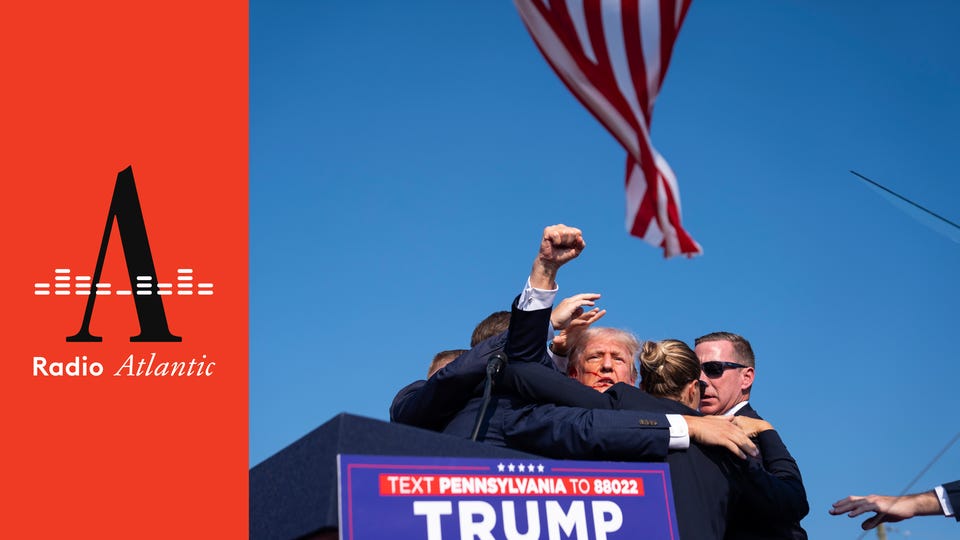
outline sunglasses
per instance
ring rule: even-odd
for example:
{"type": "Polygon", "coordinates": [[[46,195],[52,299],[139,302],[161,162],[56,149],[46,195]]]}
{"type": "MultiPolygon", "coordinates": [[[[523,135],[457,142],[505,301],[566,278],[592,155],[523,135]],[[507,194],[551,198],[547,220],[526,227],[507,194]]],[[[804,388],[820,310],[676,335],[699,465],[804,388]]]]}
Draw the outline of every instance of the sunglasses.
{"type": "Polygon", "coordinates": [[[732,362],[709,361],[701,364],[702,371],[708,378],[717,378],[723,375],[724,371],[728,369],[745,368],[749,366],[732,362]]]}

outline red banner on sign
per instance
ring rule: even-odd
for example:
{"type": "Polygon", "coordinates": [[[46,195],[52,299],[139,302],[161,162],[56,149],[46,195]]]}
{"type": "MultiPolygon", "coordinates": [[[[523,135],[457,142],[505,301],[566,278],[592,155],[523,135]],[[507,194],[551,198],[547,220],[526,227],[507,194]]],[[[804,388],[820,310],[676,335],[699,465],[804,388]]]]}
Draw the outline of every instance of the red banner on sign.
{"type": "Polygon", "coordinates": [[[489,475],[455,475],[381,474],[379,477],[380,495],[391,496],[449,496],[453,495],[540,496],[576,496],[580,495],[595,496],[602,495],[633,496],[644,496],[643,478],[553,476],[549,475],[519,476],[489,475]]]}

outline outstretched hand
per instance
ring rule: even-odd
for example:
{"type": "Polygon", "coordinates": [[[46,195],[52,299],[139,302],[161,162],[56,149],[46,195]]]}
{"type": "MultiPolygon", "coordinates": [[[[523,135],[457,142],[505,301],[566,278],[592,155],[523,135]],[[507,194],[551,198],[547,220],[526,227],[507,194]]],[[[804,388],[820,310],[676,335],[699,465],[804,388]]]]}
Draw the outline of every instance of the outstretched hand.
{"type": "Polygon", "coordinates": [[[834,503],[829,513],[833,515],[838,515],[846,513],[852,518],[867,512],[875,512],[875,515],[865,520],[861,525],[862,529],[867,530],[877,527],[882,522],[896,522],[920,515],[937,515],[943,512],[935,492],[930,491],[922,493],[906,495],[899,497],[879,495],[857,496],[849,496],[834,503]]]}

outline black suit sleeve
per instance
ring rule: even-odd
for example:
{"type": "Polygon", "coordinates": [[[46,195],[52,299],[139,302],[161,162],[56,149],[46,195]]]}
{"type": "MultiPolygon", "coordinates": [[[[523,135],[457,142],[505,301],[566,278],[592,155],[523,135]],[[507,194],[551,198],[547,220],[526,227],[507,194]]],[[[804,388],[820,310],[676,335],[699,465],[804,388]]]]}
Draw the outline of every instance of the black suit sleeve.
{"type": "Polygon", "coordinates": [[[552,308],[547,308],[530,311],[521,310],[518,306],[519,296],[513,302],[505,350],[508,361],[517,363],[526,362],[539,363],[549,367],[553,365],[547,353],[548,330],[552,308]]]}
{"type": "Polygon", "coordinates": [[[759,433],[757,443],[761,450],[761,458],[751,458],[744,464],[742,480],[742,504],[761,515],[775,516],[778,521],[789,522],[798,522],[809,513],[809,507],[799,468],[777,432],[772,429],[759,433]]]}
{"type": "Polygon", "coordinates": [[[482,383],[485,377],[487,358],[495,352],[502,350],[506,341],[506,333],[502,333],[480,343],[442,368],[426,381],[419,385],[415,383],[407,386],[396,395],[390,410],[391,421],[434,430],[441,430],[466,404],[472,396],[477,386],[482,383]]]}
{"type": "Polygon", "coordinates": [[[661,461],[666,457],[670,440],[669,425],[664,415],[630,411],[595,410],[549,405],[530,405],[508,412],[504,419],[505,437],[508,447],[526,451],[557,459],[603,459],[641,461],[661,461]]]}
{"type": "Polygon", "coordinates": [[[610,395],[596,391],[565,375],[554,369],[548,368],[538,363],[518,362],[510,361],[502,374],[501,384],[504,391],[518,396],[527,401],[535,403],[549,403],[573,407],[604,409],[614,409],[614,402],[610,395]]]}
{"type": "Polygon", "coordinates": [[[413,412],[412,410],[418,393],[427,381],[423,380],[418,380],[402,388],[396,395],[390,407],[390,420],[393,422],[411,424],[411,421],[403,421],[412,419],[413,412]]]}

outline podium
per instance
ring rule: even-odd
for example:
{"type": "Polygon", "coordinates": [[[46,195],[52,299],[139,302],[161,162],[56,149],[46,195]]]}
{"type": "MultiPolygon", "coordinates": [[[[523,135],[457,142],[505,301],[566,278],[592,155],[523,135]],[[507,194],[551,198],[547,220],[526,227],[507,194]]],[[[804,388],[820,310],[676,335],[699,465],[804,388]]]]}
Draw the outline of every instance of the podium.
{"type": "Polygon", "coordinates": [[[412,427],[349,414],[341,413],[319,427],[252,468],[249,473],[249,498],[250,538],[254,540],[337,539],[338,515],[337,454],[490,458],[537,458],[529,454],[412,427]]]}

